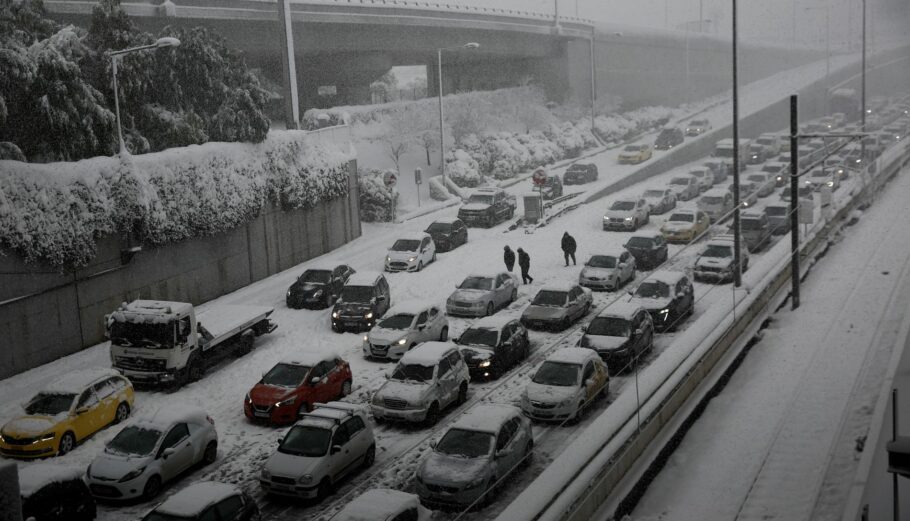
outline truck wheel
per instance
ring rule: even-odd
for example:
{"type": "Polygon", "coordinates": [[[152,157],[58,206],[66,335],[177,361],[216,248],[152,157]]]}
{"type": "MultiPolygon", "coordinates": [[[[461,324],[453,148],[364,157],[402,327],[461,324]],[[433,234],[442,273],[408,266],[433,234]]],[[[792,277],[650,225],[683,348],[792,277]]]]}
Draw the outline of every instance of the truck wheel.
{"type": "Polygon", "coordinates": [[[241,336],[238,341],[234,354],[236,357],[240,357],[249,354],[252,350],[255,334],[252,330],[246,330],[241,336]]]}
{"type": "Polygon", "coordinates": [[[188,368],[188,382],[194,382],[200,380],[204,374],[204,366],[201,360],[197,357],[190,361],[188,368]]]}

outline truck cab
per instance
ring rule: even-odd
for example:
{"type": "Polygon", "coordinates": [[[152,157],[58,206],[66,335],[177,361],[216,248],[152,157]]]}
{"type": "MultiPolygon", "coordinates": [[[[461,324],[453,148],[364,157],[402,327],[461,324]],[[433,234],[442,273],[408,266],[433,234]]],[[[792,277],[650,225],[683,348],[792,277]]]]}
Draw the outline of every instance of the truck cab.
{"type": "Polygon", "coordinates": [[[465,204],[459,209],[458,218],[468,226],[480,226],[491,227],[507,219],[513,218],[517,203],[515,197],[509,194],[500,188],[490,187],[483,187],[475,190],[465,204]]]}

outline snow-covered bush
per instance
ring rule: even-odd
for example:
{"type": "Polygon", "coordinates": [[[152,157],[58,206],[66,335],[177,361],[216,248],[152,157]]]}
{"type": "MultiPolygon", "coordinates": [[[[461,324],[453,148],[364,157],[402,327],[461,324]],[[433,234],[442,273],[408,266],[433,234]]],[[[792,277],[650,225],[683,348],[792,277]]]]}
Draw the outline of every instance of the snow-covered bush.
{"type": "Polygon", "coordinates": [[[446,162],[446,175],[459,186],[464,187],[476,187],[481,183],[482,179],[478,164],[468,153],[460,149],[452,149],[447,153],[446,162]]]}
{"type": "Polygon", "coordinates": [[[444,201],[450,198],[452,196],[444,186],[439,176],[429,178],[427,183],[429,187],[430,197],[436,201],[444,201]]]}
{"type": "Polygon", "coordinates": [[[83,266],[95,256],[95,239],[106,234],[132,232],[134,240],[152,244],[160,244],[222,233],[256,218],[268,204],[276,204],[285,209],[308,208],[346,195],[348,191],[346,164],[353,158],[337,149],[307,143],[304,132],[290,131],[272,134],[261,144],[213,143],[136,156],[94,158],[73,163],[28,164],[15,161],[0,161],[0,248],[13,250],[28,261],[45,261],[58,268],[83,266]]]}
{"type": "Polygon", "coordinates": [[[392,222],[395,218],[398,199],[399,194],[395,188],[386,186],[385,181],[385,174],[390,173],[397,175],[394,171],[378,170],[361,171],[358,174],[358,183],[360,195],[360,208],[361,220],[367,222],[392,222]]]}
{"type": "Polygon", "coordinates": [[[631,140],[642,133],[659,128],[665,125],[672,119],[679,116],[679,110],[666,107],[643,107],[626,113],[595,117],[595,130],[604,142],[611,143],[620,143],[631,140]]]}

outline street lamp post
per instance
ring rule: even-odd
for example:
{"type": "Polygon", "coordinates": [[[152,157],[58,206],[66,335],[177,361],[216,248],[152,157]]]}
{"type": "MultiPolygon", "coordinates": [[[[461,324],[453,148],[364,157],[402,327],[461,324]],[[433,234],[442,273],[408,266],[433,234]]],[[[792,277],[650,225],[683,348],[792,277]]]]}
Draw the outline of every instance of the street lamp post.
{"type": "Polygon", "coordinates": [[[733,275],[735,288],[741,287],[742,278],[741,259],[741,237],[740,212],[741,208],[740,195],[740,178],[739,133],[738,120],[739,116],[738,95],[738,66],[737,43],[737,0],[733,0],[732,5],[732,85],[733,137],[733,187],[734,209],[733,215],[734,253],[734,268],[733,275]]]}
{"type": "Polygon", "coordinates": [[[124,55],[145,50],[169,47],[175,47],[180,45],[180,40],[172,37],[163,37],[158,39],[155,43],[146,45],[129,48],[117,51],[112,51],[108,53],[112,60],[113,91],[114,96],[117,127],[120,153],[126,152],[125,142],[123,138],[119,102],[118,85],[117,78],[118,64],[124,55]]]}
{"type": "Polygon", "coordinates": [[[442,52],[446,50],[465,49],[476,49],[480,47],[480,43],[470,42],[461,46],[437,49],[438,106],[439,118],[440,160],[440,170],[442,177],[443,186],[446,187],[445,166],[444,127],[443,96],[442,56],[442,52]]]}

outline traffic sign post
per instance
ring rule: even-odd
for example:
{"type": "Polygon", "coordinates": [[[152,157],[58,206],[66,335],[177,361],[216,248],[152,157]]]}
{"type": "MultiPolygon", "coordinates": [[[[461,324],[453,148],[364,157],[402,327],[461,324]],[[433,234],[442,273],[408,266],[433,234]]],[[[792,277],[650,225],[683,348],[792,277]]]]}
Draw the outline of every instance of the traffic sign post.
{"type": "Polygon", "coordinates": [[[422,171],[420,168],[416,168],[414,174],[414,178],[417,191],[417,197],[418,207],[420,207],[420,186],[422,183],[422,171]]]}

